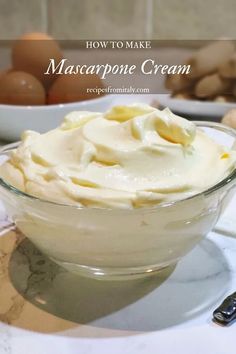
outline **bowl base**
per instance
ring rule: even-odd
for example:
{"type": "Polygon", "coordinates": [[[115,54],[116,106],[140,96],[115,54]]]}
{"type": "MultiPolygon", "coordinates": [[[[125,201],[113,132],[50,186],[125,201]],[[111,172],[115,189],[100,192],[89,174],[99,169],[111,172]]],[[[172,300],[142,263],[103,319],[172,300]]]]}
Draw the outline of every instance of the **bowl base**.
{"type": "Polygon", "coordinates": [[[123,267],[112,268],[114,267],[101,268],[82,265],[60,261],[54,258],[50,257],[51,260],[56,263],[60,266],[71,272],[76,273],[79,275],[100,280],[120,281],[127,280],[137,279],[153,275],[169,267],[173,267],[177,262],[177,260],[171,263],[166,264],[166,263],[161,264],[152,266],[121,268],[123,267]]]}

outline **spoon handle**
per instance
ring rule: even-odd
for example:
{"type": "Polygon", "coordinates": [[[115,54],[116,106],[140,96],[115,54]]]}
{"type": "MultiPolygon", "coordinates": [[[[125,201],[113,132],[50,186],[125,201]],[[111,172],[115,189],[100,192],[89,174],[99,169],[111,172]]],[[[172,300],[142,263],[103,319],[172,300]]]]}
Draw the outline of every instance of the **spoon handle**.
{"type": "Polygon", "coordinates": [[[230,323],[236,319],[236,292],[234,292],[234,293],[225,298],[225,299],[222,303],[213,313],[213,319],[218,323],[226,325],[230,323]]]}

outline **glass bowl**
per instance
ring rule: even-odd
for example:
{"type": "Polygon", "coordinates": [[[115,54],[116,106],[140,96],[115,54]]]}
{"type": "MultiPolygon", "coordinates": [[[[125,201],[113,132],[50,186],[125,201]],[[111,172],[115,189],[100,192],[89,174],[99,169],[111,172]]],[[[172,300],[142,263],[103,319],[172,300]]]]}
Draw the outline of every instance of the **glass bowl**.
{"type": "MultiPolygon", "coordinates": [[[[36,245],[40,250],[54,261],[66,269],[86,276],[90,276],[102,279],[126,279],[151,274],[163,268],[176,263],[187,253],[213,228],[228,202],[236,183],[236,168],[229,176],[207,190],[188,198],[168,203],[164,203],[151,208],[142,208],[129,210],[115,209],[106,209],[79,207],[50,202],[28,195],[22,192],[0,179],[0,197],[3,201],[10,216],[18,229],[36,245]]],[[[217,141],[231,147],[236,145],[236,131],[220,124],[207,122],[194,122],[217,141]]],[[[3,146],[0,154],[1,161],[6,160],[10,152],[17,147],[18,143],[3,146]]]]}

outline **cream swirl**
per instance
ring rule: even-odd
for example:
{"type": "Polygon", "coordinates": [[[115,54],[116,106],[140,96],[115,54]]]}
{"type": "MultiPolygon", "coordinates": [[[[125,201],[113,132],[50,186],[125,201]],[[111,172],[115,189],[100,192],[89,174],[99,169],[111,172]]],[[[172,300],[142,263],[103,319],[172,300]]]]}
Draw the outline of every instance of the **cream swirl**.
{"type": "Polygon", "coordinates": [[[146,105],[132,105],[128,106],[116,106],[104,114],[88,112],[72,112],[66,116],[61,126],[43,135],[29,130],[23,134],[22,141],[17,149],[11,154],[10,159],[1,166],[0,175],[9,183],[28,194],[52,201],[63,203],[89,207],[132,208],[147,206],[184,198],[202,191],[218,182],[229,174],[235,167],[236,155],[234,151],[227,151],[225,147],[219,145],[191,122],[173,114],[169,109],[159,110],[146,105]]]}

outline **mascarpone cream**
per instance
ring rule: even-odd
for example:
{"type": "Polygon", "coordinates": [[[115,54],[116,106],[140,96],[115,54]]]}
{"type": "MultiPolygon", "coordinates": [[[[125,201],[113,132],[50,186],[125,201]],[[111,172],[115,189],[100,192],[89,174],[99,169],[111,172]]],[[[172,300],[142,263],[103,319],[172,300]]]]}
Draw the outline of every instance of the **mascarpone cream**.
{"type": "Polygon", "coordinates": [[[0,167],[0,174],[2,178],[15,187],[28,194],[44,199],[61,203],[90,207],[133,208],[158,204],[184,198],[200,192],[214,185],[228,175],[235,167],[236,155],[235,151],[227,151],[225,147],[218,144],[203,131],[197,128],[193,123],[174,114],[167,108],[162,111],[146,105],[137,104],[128,106],[116,106],[105,113],[81,112],[73,112],[67,115],[60,127],[43,134],[32,131],[23,132],[22,141],[17,149],[12,152],[10,159],[0,167]]]}

